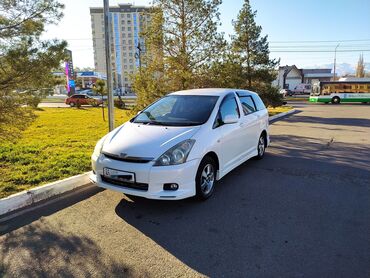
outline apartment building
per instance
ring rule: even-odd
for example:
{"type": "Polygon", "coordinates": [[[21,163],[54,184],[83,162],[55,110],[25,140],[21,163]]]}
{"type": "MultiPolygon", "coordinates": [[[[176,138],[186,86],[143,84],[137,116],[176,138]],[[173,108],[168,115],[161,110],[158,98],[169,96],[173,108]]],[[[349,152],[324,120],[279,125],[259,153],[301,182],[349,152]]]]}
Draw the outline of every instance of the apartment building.
{"type": "MultiPolygon", "coordinates": [[[[140,57],[145,51],[143,38],[140,37],[140,33],[150,20],[150,7],[139,6],[135,6],[131,4],[119,4],[118,6],[110,7],[109,11],[111,38],[110,37],[111,47],[111,57],[113,81],[114,88],[124,92],[131,92],[131,84],[130,75],[134,73],[141,65],[140,57]]],[[[91,7],[90,10],[93,41],[94,53],[95,70],[100,73],[106,73],[105,51],[104,18],[104,12],[102,7],[91,7]]]]}

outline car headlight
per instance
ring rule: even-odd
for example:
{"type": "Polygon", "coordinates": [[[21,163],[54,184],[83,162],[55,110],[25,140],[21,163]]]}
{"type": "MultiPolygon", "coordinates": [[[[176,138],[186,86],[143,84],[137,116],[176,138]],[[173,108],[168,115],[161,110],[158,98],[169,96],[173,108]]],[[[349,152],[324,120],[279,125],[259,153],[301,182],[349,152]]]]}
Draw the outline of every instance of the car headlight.
{"type": "Polygon", "coordinates": [[[154,164],[154,166],[163,166],[176,165],[180,164],[185,163],[188,156],[196,140],[192,139],[188,139],[179,143],[173,147],[171,148],[159,157],[154,164]]]}
{"type": "Polygon", "coordinates": [[[106,138],[106,136],[105,136],[99,140],[96,145],[94,151],[92,155],[94,157],[99,157],[100,154],[102,150],[103,145],[106,138]]]}

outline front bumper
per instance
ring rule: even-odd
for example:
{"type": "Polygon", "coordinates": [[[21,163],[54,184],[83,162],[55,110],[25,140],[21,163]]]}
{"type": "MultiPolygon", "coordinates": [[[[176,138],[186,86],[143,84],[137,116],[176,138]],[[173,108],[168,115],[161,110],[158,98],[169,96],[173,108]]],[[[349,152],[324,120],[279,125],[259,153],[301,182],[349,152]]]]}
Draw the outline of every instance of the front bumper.
{"type": "Polygon", "coordinates": [[[153,162],[147,163],[135,163],[118,161],[108,158],[101,154],[99,157],[92,157],[92,166],[93,172],[89,179],[100,187],[124,193],[130,195],[138,196],[150,199],[158,199],[175,200],[184,199],[196,195],[195,178],[199,163],[198,159],[192,160],[180,165],[168,166],[153,166],[153,162]],[[126,186],[113,184],[102,180],[103,170],[105,167],[122,171],[130,172],[135,174],[135,182],[148,185],[148,190],[142,190],[131,188],[126,186]],[[163,185],[167,183],[176,183],[179,187],[177,191],[163,190],[163,185]]]}

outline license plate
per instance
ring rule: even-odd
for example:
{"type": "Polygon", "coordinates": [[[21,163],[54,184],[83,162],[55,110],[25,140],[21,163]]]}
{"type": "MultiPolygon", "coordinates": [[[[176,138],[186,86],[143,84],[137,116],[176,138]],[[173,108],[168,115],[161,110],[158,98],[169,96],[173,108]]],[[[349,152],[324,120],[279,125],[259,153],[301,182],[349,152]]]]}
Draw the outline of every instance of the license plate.
{"type": "Polygon", "coordinates": [[[103,174],[105,177],[119,181],[134,183],[135,181],[135,177],[133,173],[122,171],[117,170],[108,168],[104,168],[103,170],[103,174]]]}

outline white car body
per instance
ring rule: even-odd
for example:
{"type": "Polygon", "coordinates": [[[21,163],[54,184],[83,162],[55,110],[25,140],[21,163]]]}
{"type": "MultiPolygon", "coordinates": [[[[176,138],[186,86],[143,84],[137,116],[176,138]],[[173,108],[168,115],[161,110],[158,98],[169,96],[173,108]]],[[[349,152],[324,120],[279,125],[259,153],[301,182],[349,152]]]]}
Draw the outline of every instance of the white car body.
{"type": "Polygon", "coordinates": [[[154,199],[160,199],[175,200],[187,198],[196,195],[196,185],[195,178],[202,159],[207,155],[211,155],[218,165],[216,176],[216,180],[220,179],[236,167],[258,154],[257,147],[261,134],[265,134],[265,147],[269,144],[268,130],[269,126],[268,113],[264,106],[258,111],[245,115],[243,111],[243,107],[237,94],[242,94],[246,97],[257,98],[261,102],[257,94],[249,91],[233,89],[196,89],[176,92],[169,95],[196,95],[219,96],[208,120],[204,124],[196,126],[166,126],[138,124],[128,121],[105,136],[100,152],[92,154],[92,165],[93,173],[90,179],[99,186],[131,195],[154,199]],[[193,139],[195,142],[184,164],[168,166],[154,166],[156,160],[168,150],[177,144],[188,139],[193,139]],[[215,120],[219,112],[219,107],[225,97],[231,94],[236,98],[240,116],[235,123],[227,124],[214,128],[215,120]],[[104,168],[114,170],[123,171],[134,180],[134,184],[126,186],[119,185],[103,180],[105,176],[104,168]],[[174,191],[164,190],[164,184],[178,183],[178,189],[174,191]],[[120,154],[131,161],[123,161],[119,159],[120,154]]]}

